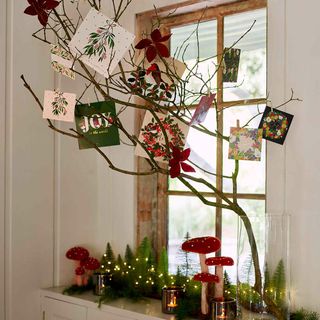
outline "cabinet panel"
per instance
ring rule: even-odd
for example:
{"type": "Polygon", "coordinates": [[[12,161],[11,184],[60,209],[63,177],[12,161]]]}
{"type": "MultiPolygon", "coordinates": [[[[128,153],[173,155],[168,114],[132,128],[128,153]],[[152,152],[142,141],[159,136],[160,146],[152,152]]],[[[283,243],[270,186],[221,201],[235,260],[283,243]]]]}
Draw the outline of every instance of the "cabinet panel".
{"type": "Polygon", "coordinates": [[[123,317],[115,314],[103,312],[99,310],[88,309],[88,315],[87,320],[127,320],[134,319],[136,318],[123,317]]]}
{"type": "Polygon", "coordinates": [[[49,298],[43,298],[43,310],[45,314],[44,320],[87,320],[87,309],[86,307],[73,304],[53,299],[49,298]]]}

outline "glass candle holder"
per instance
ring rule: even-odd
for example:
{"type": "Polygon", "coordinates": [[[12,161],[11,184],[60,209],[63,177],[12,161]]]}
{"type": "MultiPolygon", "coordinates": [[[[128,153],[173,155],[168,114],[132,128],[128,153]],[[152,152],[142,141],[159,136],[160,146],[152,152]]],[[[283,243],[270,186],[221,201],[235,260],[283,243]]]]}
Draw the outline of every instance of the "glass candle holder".
{"type": "Polygon", "coordinates": [[[100,273],[96,273],[93,275],[94,293],[96,295],[101,296],[105,294],[107,277],[107,274],[100,273]]]}
{"type": "Polygon", "coordinates": [[[174,314],[179,304],[179,302],[182,296],[183,290],[181,287],[177,286],[173,286],[169,287],[164,287],[162,290],[162,312],[168,314],[174,314]]]}
{"type": "Polygon", "coordinates": [[[232,299],[224,300],[225,301],[214,300],[214,298],[211,302],[211,320],[232,320],[236,319],[237,313],[237,305],[236,300],[232,299]]]}

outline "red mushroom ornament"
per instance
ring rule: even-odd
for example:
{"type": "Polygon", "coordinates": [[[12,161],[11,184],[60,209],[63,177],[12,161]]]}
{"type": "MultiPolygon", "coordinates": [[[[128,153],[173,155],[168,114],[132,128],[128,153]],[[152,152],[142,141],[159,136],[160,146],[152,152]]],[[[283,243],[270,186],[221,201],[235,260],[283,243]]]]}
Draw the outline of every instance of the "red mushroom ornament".
{"type": "Polygon", "coordinates": [[[215,257],[207,258],[205,262],[207,266],[216,266],[216,273],[218,276],[220,280],[216,285],[215,288],[215,293],[214,298],[223,300],[224,294],[224,290],[223,285],[224,287],[223,276],[223,267],[226,266],[230,266],[234,265],[234,260],[230,257],[226,257],[223,256],[219,257],[215,257]]]}
{"type": "Polygon", "coordinates": [[[84,267],[86,270],[87,271],[85,276],[84,279],[84,285],[87,285],[88,281],[88,280],[92,274],[94,270],[98,269],[100,267],[100,263],[97,259],[92,257],[88,257],[86,260],[82,260],[81,263],[81,267],[84,267]]]}
{"type": "Polygon", "coordinates": [[[82,286],[83,284],[83,277],[85,273],[85,269],[84,268],[80,266],[75,269],[75,282],[77,286],[82,286]]]}
{"type": "Polygon", "coordinates": [[[207,273],[197,273],[193,278],[194,281],[201,281],[201,286],[202,284],[201,291],[201,311],[204,315],[208,314],[209,310],[209,309],[207,301],[208,283],[212,283],[213,282],[218,283],[219,281],[219,277],[213,274],[207,273]],[[204,300],[207,303],[203,303],[204,300]]]}
{"type": "Polygon", "coordinates": [[[220,239],[210,236],[203,237],[193,238],[184,242],[182,245],[182,250],[189,252],[198,253],[199,255],[201,269],[201,273],[195,276],[193,280],[201,281],[202,285],[201,300],[201,310],[202,314],[206,315],[209,311],[207,297],[207,292],[208,282],[217,282],[217,279],[215,275],[210,275],[208,267],[205,263],[206,258],[206,254],[210,253],[215,252],[220,249],[221,245],[220,239]],[[214,281],[203,281],[200,279],[211,279],[214,281]]]}
{"type": "Polygon", "coordinates": [[[80,266],[80,261],[83,260],[87,259],[89,256],[89,251],[86,249],[82,247],[73,247],[66,252],[66,257],[71,260],[74,260],[77,268],[78,267],[80,266]]]}

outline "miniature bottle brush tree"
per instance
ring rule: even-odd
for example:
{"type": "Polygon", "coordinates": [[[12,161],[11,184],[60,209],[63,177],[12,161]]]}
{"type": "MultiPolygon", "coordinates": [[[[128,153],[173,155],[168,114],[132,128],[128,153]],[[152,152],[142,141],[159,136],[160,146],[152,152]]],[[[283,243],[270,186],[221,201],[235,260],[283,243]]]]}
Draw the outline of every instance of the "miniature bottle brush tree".
{"type": "MultiPolygon", "coordinates": [[[[218,63],[213,69],[208,80],[201,80],[196,71],[202,60],[199,55],[192,66],[185,67],[183,79],[178,69],[178,62],[170,63],[171,59],[167,43],[172,34],[161,34],[161,18],[156,15],[156,25],[144,35],[137,35],[136,45],[130,47],[130,43],[135,37],[119,26],[121,16],[134,4],[135,0],[112,0],[113,19],[106,18],[102,13],[102,0],[88,0],[84,2],[77,0],[46,1],[36,0],[27,0],[25,13],[38,18],[41,28],[32,35],[46,45],[58,45],[65,53],[63,58],[72,57],[67,67],[62,65],[59,70],[63,75],[74,74],[83,82],[83,92],[77,96],[77,103],[86,102],[85,96],[89,90],[94,90],[98,100],[115,102],[119,112],[111,118],[99,115],[118,129],[123,134],[128,151],[131,156],[134,148],[140,148],[144,154],[145,160],[149,167],[147,171],[132,171],[118,166],[100,147],[85,136],[80,130],[70,129],[70,131],[58,128],[51,119],[47,119],[49,128],[58,133],[77,140],[84,140],[101,155],[110,169],[128,175],[165,175],[177,179],[206,205],[232,211],[242,220],[247,233],[252,255],[255,281],[252,289],[262,297],[269,311],[281,320],[286,317],[269,296],[264,294],[262,282],[262,270],[259,260],[257,245],[251,222],[246,213],[237,201],[237,180],[240,168],[239,160],[234,160],[234,170],[231,177],[223,177],[232,180],[233,198],[228,195],[209,180],[190,173],[195,171],[195,167],[201,171],[201,166],[189,161],[190,149],[185,149],[183,140],[184,134],[174,123],[178,122],[183,125],[220,140],[229,141],[229,137],[218,131],[211,131],[202,124],[203,116],[201,112],[194,118],[188,106],[191,97],[194,101],[200,100],[199,107],[202,111],[212,107],[218,112],[215,94],[221,89],[211,90],[209,84],[223,65],[225,55],[254,27],[254,23],[230,48],[225,49],[216,56],[218,63]],[[143,135],[146,140],[142,140],[127,128],[122,119],[123,114],[129,109],[144,110],[154,118],[143,135]],[[217,201],[212,200],[199,192],[194,186],[194,182],[203,185],[216,194],[217,201]],[[195,77],[203,83],[198,91],[189,91],[185,85],[195,77]],[[90,24],[90,20],[93,25],[92,32],[87,35],[87,42],[81,46],[84,36],[85,28],[81,28],[82,23],[90,24]],[[127,41],[116,37],[115,29],[126,36],[127,41]],[[91,9],[87,19],[82,14],[86,9],[91,9]],[[159,159],[168,163],[167,168],[159,164],[159,159]],[[105,23],[101,26],[93,26],[100,19],[105,23]],[[161,142],[155,143],[154,138],[158,137],[161,142]],[[121,45],[127,46],[127,50],[120,49],[121,45]],[[121,59],[126,52],[125,58],[121,59]],[[87,66],[93,67],[94,71],[87,66]]],[[[25,77],[21,76],[24,85],[42,111],[44,106],[39,97],[39,93],[28,83],[25,77]]],[[[275,109],[297,99],[293,97],[293,92],[290,98],[275,109]]],[[[260,103],[266,103],[265,99],[260,103]]]]}

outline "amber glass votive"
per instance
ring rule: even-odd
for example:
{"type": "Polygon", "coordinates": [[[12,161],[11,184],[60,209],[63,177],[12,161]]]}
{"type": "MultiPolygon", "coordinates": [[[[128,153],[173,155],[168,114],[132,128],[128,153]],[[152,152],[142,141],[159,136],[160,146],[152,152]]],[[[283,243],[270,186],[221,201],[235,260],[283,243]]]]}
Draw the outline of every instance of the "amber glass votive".
{"type": "Polygon", "coordinates": [[[170,314],[174,314],[178,306],[182,296],[183,290],[181,287],[177,286],[173,286],[169,287],[164,287],[162,290],[162,312],[165,313],[170,314]]]}

